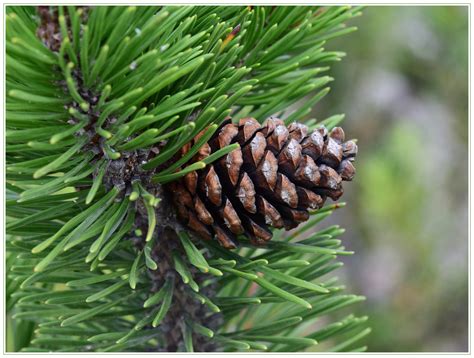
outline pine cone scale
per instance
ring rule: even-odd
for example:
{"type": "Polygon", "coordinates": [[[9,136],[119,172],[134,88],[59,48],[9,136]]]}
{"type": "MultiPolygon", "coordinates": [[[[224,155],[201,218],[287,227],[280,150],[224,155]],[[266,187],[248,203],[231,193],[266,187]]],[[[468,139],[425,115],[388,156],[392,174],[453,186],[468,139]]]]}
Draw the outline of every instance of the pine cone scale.
{"type": "MultiPolygon", "coordinates": [[[[234,150],[205,169],[189,173],[182,179],[170,185],[179,217],[191,228],[207,240],[215,236],[218,242],[225,248],[235,248],[238,242],[237,237],[242,234],[248,236],[254,244],[263,244],[272,238],[270,227],[290,229],[309,219],[309,210],[316,210],[322,207],[327,197],[337,201],[343,193],[342,181],[351,181],[355,174],[354,159],[357,153],[357,145],[352,141],[344,142],[344,131],[338,127],[332,129],[330,133],[322,126],[310,133],[305,124],[293,123],[287,127],[284,122],[276,118],[269,118],[263,126],[253,118],[245,118],[234,124],[227,120],[220,128],[207,144],[203,145],[194,157],[193,161],[201,160],[218,150],[232,143],[239,143],[241,147],[234,150]]],[[[182,148],[181,156],[187,152],[192,144],[182,148]]],[[[194,144],[202,134],[202,132],[194,140],[194,144]]]]}
{"type": "Polygon", "coordinates": [[[246,172],[243,172],[240,182],[236,191],[236,195],[240,201],[243,206],[248,212],[253,214],[257,212],[255,201],[255,197],[256,193],[254,184],[246,172]]]}

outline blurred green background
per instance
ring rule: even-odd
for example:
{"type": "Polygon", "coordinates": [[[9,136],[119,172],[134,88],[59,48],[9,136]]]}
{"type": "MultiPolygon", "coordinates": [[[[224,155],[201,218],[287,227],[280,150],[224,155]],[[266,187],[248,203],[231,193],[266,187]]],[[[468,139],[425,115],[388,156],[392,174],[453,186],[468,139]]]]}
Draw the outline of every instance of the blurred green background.
{"type": "Polygon", "coordinates": [[[356,254],[345,259],[344,281],[349,283],[349,291],[367,296],[366,303],[358,305],[359,314],[368,314],[373,331],[367,342],[370,351],[468,351],[468,58],[468,6],[411,6],[399,7],[365,7],[363,15],[349,24],[359,27],[358,31],[329,42],[327,48],[346,51],[347,57],[330,70],[334,80],[330,94],[315,108],[315,118],[322,118],[335,113],[346,113],[344,124],[346,136],[359,139],[356,179],[347,188],[344,200],[349,204],[331,217],[332,221],[346,228],[344,241],[356,254]]]}

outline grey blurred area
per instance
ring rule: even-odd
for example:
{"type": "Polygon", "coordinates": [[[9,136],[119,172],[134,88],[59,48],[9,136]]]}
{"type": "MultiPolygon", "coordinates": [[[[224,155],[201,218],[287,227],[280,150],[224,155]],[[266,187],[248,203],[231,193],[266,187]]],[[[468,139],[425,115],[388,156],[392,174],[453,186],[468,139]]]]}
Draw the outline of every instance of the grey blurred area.
{"type": "Polygon", "coordinates": [[[345,113],[344,126],[347,138],[358,138],[357,178],[347,186],[344,198],[348,205],[331,216],[331,220],[347,229],[343,239],[347,248],[356,251],[355,255],[344,258],[343,279],[350,291],[367,297],[365,304],[359,304],[357,314],[368,314],[372,332],[367,341],[370,351],[414,351],[427,352],[468,350],[468,6],[384,6],[364,8],[363,15],[348,24],[358,26],[358,31],[329,42],[327,48],[346,52],[347,56],[339,63],[332,66],[331,75],[335,78],[331,91],[319,104],[313,113],[316,118],[324,118],[332,114],[345,113]]]}

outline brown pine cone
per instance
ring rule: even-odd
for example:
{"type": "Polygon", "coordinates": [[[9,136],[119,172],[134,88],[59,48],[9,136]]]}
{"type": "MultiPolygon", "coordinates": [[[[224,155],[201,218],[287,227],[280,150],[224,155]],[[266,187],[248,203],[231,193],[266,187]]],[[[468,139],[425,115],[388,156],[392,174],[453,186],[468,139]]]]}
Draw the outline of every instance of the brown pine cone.
{"type": "MultiPolygon", "coordinates": [[[[253,243],[259,245],[271,239],[272,235],[269,227],[291,229],[309,218],[308,210],[316,210],[322,207],[327,197],[337,201],[343,193],[342,180],[351,181],[355,173],[355,169],[352,163],[357,153],[357,146],[354,141],[344,142],[344,131],[338,127],[329,132],[323,125],[308,135],[308,126],[294,122],[287,127],[281,119],[270,118],[262,125],[253,118],[244,118],[238,124],[232,123],[229,119],[218,129],[209,142],[202,147],[192,161],[199,161],[216,151],[232,143],[238,142],[240,147],[203,169],[189,173],[182,179],[169,184],[179,218],[201,237],[209,240],[216,236],[219,243],[226,248],[235,248],[237,244],[237,236],[242,234],[250,237],[253,243]]],[[[181,150],[181,155],[187,152],[193,143],[190,143],[181,150]]],[[[197,141],[199,134],[193,141],[197,141]]]]}

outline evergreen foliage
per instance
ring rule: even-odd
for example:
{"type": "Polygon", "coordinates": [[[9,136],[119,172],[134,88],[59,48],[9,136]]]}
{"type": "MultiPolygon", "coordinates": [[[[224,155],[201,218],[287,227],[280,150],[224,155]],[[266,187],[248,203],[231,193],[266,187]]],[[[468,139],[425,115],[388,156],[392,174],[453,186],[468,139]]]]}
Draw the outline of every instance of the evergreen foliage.
{"type": "Polygon", "coordinates": [[[164,184],[207,165],[235,148],[234,143],[202,161],[186,166],[187,157],[173,163],[174,154],[204,128],[210,137],[229,114],[235,121],[249,115],[262,121],[271,115],[281,115],[287,123],[297,120],[313,128],[322,123],[332,129],[344,116],[336,115],[320,121],[307,118],[313,106],[329,92],[328,63],[340,60],[344,53],[324,50],[325,41],[354,30],[343,23],[359,14],[360,8],[338,7],[227,7],[205,6],[75,7],[44,8],[8,6],[6,19],[7,117],[6,148],[7,307],[15,350],[30,351],[287,351],[318,350],[349,351],[365,350],[358,341],[371,331],[365,326],[366,317],[332,315],[332,324],[325,315],[364,299],[359,296],[344,294],[336,278],[324,276],[341,266],[335,257],[348,254],[338,237],[345,231],[337,226],[315,228],[343,203],[329,205],[312,214],[309,221],[291,233],[274,229],[274,237],[266,247],[256,248],[243,236],[239,250],[225,250],[213,241],[196,240],[175,219],[164,184]],[[305,102],[289,112],[290,107],[305,98],[305,102]]]}

